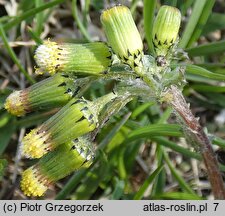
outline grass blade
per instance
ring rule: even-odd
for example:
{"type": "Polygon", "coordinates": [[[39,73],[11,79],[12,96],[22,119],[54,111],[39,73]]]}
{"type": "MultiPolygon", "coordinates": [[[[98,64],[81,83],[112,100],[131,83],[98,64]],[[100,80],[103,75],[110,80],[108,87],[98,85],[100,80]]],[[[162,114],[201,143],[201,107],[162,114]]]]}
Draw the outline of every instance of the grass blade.
{"type": "Polygon", "coordinates": [[[88,42],[91,42],[92,40],[85,27],[79,17],[78,13],[77,4],[77,0],[72,0],[72,12],[74,19],[75,20],[77,25],[81,32],[88,42]]]}
{"type": "Polygon", "coordinates": [[[197,75],[211,79],[215,80],[224,81],[225,81],[225,75],[216,73],[214,73],[204,68],[194,65],[188,65],[190,64],[186,65],[186,71],[189,73],[197,75]]]}
{"type": "Polygon", "coordinates": [[[202,35],[206,35],[217,30],[221,30],[225,28],[225,15],[221,13],[212,13],[208,20],[207,25],[205,25],[203,30],[202,35]]]}
{"type": "Polygon", "coordinates": [[[66,0],[54,0],[56,1],[52,1],[42,5],[42,6],[35,8],[32,9],[27,11],[20,15],[15,17],[13,20],[7,23],[3,26],[4,30],[6,31],[17,25],[22,21],[30,17],[34,16],[40,12],[44,11],[45,10],[61,3],[65,1],[66,0]]]}
{"type": "Polygon", "coordinates": [[[15,128],[13,121],[14,123],[13,118],[9,123],[2,128],[1,127],[0,140],[0,155],[2,155],[7,147],[8,144],[11,138],[13,133],[15,132],[16,128],[16,126],[15,128]]]}
{"type": "Polygon", "coordinates": [[[131,118],[134,119],[139,115],[142,113],[151,106],[155,104],[155,102],[148,102],[146,103],[145,103],[137,107],[132,113],[131,118]]]}
{"type": "Polygon", "coordinates": [[[11,47],[10,46],[4,30],[1,24],[0,27],[0,36],[2,37],[3,43],[8,53],[14,62],[18,67],[19,69],[24,75],[31,84],[34,84],[35,82],[35,81],[27,72],[21,64],[15,53],[11,47]]]}
{"type": "Polygon", "coordinates": [[[80,170],[78,170],[70,179],[67,183],[68,184],[65,184],[62,190],[56,195],[55,200],[59,200],[66,199],[66,198],[74,189],[81,181],[85,176],[87,174],[88,170],[84,169],[80,170]]]}
{"type": "Polygon", "coordinates": [[[187,46],[193,34],[198,23],[200,17],[204,8],[207,3],[207,0],[202,0],[200,1],[195,1],[194,7],[193,8],[192,13],[188,22],[182,35],[179,46],[182,48],[188,47],[187,46]]]}
{"type": "Polygon", "coordinates": [[[203,198],[195,194],[186,193],[180,192],[168,192],[166,193],[165,193],[155,196],[154,199],[161,199],[176,200],[202,200],[203,198]]]}
{"type": "Polygon", "coordinates": [[[171,162],[166,152],[164,150],[164,153],[163,153],[165,161],[168,166],[169,167],[172,174],[179,184],[180,186],[183,190],[184,191],[191,194],[195,195],[195,193],[192,189],[180,175],[175,168],[171,162]]]}
{"type": "Polygon", "coordinates": [[[124,192],[125,182],[122,180],[116,179],[116,183],[115,188],[111,196],[111,200],[119,200],[123,194],[124,192]]]}
{"type": "Polygon", "coordinates": [[[150,177],[148,177],[140,188],[138,192],[136,194],[133,199],[135,200],[139,200],[142,199],[143,195],[144,197],[144,194],[148,187],[155,179],[159,174],[163,168],[163,166],[159,166],[151,175],[148,176],[150,177]]]}
{"type": "Polygon", "coordinates": [[[192,48],[189,48],[185,50],[187,51],[189,56],[193,57],[194,56],[205,56],[213,54],[220,53],[225,51],[225,40],[221,40],[221,41],[210,43],[202,45],[192,48]]]}
{"type": "Polygon", "coordinates": [[[143,14],[144,18],[144,27],[145,37],[147,41],[149,49],[151,53],[154,53],[154,47],[152,41],[152,33],[154,17],[154,13],[156,4],[156,0],[144,0],[143,14]]]}
{"type": "Polygon", "coordinates": [[[188,43],[187,47],[191,47],[192,46],[194,42],[196,42],[198,38],[199,38],[208,19],[210,14],[211,14],[213,5],[215,4],[215,0],[207,0],[206,4],[205,5],[203,11],[202,9],[202,13],[199,19],[196,27],[188,43]]]}
{"type": "Polygon", "coordinates": [[[174,124],[153,124],[155,125],[151,125],[143,127],[142,127],[131,132],[127,137],[126,142],[130,142],[136,140],[136,139],[153,137],[158,136],[182,136],[181,127],[178,125],[174,124]]]}
{"type": "Polygon", "coordinates": [[[170,141],[168,139],[161,137],[153,137],[150,139],[154,141],[158,144],[162,146],[164,146],[173,150],[176,152],[177,152],[188,158],[193,158],[199,160],[201,160],[201,158],[200,154],[199,154],[195,152],[193,152],[181,146],[177,145],[177,143],[170,141]]]}
{"type": "Polygon", "coordinates": [[[191,88],[198,91],[199,92],[204,92],[219,93],[224,93],[225,91],[225,86],[215,86],[204,84],[195,84],[191,85],[191,88]]]}

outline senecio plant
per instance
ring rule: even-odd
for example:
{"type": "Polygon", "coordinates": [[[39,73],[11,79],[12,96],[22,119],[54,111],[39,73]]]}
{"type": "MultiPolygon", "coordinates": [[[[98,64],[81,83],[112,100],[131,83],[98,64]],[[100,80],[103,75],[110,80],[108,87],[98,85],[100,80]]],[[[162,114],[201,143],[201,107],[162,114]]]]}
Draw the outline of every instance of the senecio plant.
{"type": "Polygon", "coordinates": [[[186,82],[184,77],[185,67],[175,63],[180,60],[177,53],[182,53],[177,47],[179,40],[178,34],[181,21],[180,11],[176,8],[162,5],[155,19],[152,31],[152,41],[155,52],[151,55],[144,55],[142,40],[132,17],[130,10],[126,6],[118,5],[103,11],[101,20],[107,39],[107,43],[97,42],[83,44],[59,43],[48,40],[37,48],[34,57],[37,64],[36,72],[40,74],[49,73],[50,77],[26,89],[14,92],[6,99],[5,108],[14,115],[21,116],[36,110],[62,107],[59,111],[38,127],[32,130],[22,139],[21,154],[26,157],[40,159],[37,163],[26,170],[22,173],[21,188],[26,196],[42,196],[51,184],[63,178],[75,170],[88,167],[92,164],[95,154],[93,141],[99,129],[103,127],[109,117],[117,112],[135,97],[140,97],[144,100],[156,100],[160,103],[165,103],[172,107],[179,123],[183,126],[185,136],[201,153],[205,163],[215,198],[222,200],[225,196],[223,183],[210,141],[197,120],[191,112],[181,92],[186,82]],[[91,101],[82,97],[83,89],[95,80],[117,80],[117,85],[113,92],[91,101]],[[111,69],[117,66],[124,69],[116,71],[111,69]]]}

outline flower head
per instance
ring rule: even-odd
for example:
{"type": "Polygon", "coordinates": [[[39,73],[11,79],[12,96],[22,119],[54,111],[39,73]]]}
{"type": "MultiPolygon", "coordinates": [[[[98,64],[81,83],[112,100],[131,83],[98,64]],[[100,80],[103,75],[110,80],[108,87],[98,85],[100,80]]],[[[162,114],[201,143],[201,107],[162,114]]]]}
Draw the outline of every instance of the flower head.
{"type": "Polygon", "coordinates": [[[87,137],[81,137],[74,140],[61,145],[55,150],[49,153],[40,159],[38,163],[29,168],[22,173],[21,188],[25,195],[30,196],[43,196],[47,189],[49,185],[63,178],[78,169],[85,168],[89,167],[92,163],[92,159],[94,158],[94,153],[92,144],[87,137]]]}
{"type": "Polygon", "coordinates": [[[143,53],[143,44],[141,38],[134,21],[131,13],[129,9],[125,6],[119,5],[106,10],[102,13],[101,17],[101,21],[110,46],[111,46],[113,50],[123,63],[130,65],[132,69],[137,70],[142,64],[141,60],[143,53]]]}
{"type": "Polygon", "coordinates": [[[111,53],[109,47],[105,43],[101,42],[96,42],[83,44],[61,43],[52,42],[48,40],[38,47],[35,53],[35,59],[38,66],[36,72],[40,74],[47,72],[52,75],[58,72],[63,72],[65,71],[71,73],[80,73],[93,74],[97,75],[104,72],[108,70],[108,68],[111,64],[111,53]]]}
{"type": "Polygon", "coordinates": [[[169,49],[175,44],[177,39],[181,21],[181,16],[180,12],[177,8],[165,5],[160,8],[156,17],[153,27],[152,36],[153,40],[153,44],[155,48],[157,56],[166,56],[168,52],[169,49]]]}
{"type": "Polygon", "coordinates": [[[4,105],[5,109],[10,113],[17,116],[22,116],[26,113],[29,108],[26,103],[23,102],[27,100],[27,94],[21,90],[19,91],[15,91],[8,96],[4,105]]]}
{"type": "Polygon", "coordinates": [[[30,167],[32,168],[29,168],[22,173],[21,188],[25,195],[30,196],[41,196],[44,194],[48,187],[48,180],[42,177],[42,176],[39,172],[35,167],[30,167]]]}
{"type": "Polygon", "coordinates": [[[10,113],[17,116],[21,116],[27,113],[38,110],[43,109],[59,107],[65,105],[73,96],[78,95],[82,89],[82,87],[92,80],[88,77],[84,78],[75,79],[76,77],[70,74],[69,75],[65,74],[55,74],[55,75],[37,83],[36,83],[28,88],[19,91],[15,91],[7,97],[5,104],[5,109],[10,113]]]}

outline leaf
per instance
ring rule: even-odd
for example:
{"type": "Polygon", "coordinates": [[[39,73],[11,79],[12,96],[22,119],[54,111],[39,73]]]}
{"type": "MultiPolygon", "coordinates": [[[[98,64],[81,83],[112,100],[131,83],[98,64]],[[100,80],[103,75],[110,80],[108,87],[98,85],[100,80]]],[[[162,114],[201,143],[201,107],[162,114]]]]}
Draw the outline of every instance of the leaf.
{"type": "Polygon", "coordinates": [[[194,84],[190,86],[192,87],[190,88],[192,88],[197,91],[200,92],[205,92],[220,93],[224,93],[225,91],[225,86],[215,86],[204,84],[194,84]]]}
{"type": "Polygon", "coordinates": [[[183,147],[174,142],[171,141],[165,138],[161,137],[152,137],[151,140],[155,141],[159,145],[164,146],[173,150],[174,151],[179,153],[183,155],[188,158],[193,158],[199,160],[201,160],[201,158],[200,154],[199,154],[195,152],[190,151],[190,150],[183,147]]]}
{"type": "Polygon", "coordinates": [[[132,119],[134,119],[139,115],[145,111],[146,109],[155,104],[155,102],[147,102],[149,103],[145,103],[137,107],[133,112],[131,116],[132,119]]]}
{"type": "Polygon", "coordinates": [[[181,128],[179,125],[173,124],[155,124],[153,125],[145,126],[135,130],[128,134],[126,142],[130,142],[136,140],[136,139],[153,137],[156,136],[182,136],[181,128]]]}
{"type": "Polygon", "coordinates": [[[136,200],[140,200],[143,196],[145,192],[149,186],[155,179],[159,174],[163,168],[163,166],[159,166],[151,175],[148,176],[150,177],[148,177],[140,188],[138,192],[136,194],[133,199],[136,200]]]}
{"type": "Polygon", "coordinates": [[[150,49],[151,53],[154,53],[154,49],[152,41],[152,33],[154,17],[154,13],[157,1],[155,0],[144,0],[143,14],[144,18],[144,25],[145,37],[147,41],[149,49],[150,49]]]}
{"type": "Polygon", "coordinates": [[[169,157],[167,153],[164,150],[164,157],[165,161],[167,164],[173,176],[179,184],[182,190],[193,195],[195,195],[195,193],[192,189],[187,183],[176,169],[171,162],[169,157]]]}
{"type": "Polygon", "coordinates": [[[1,127],[0,140],[0,154],[1,156],[4,152],[10,140],[12,135],[15,131],[16,129],[13,119],[7,124],[7,125],[2,128],[1,127]]]}
{"type": "Polygon", "coordinates": [[[207,23],[204,27],[203,30],[202,35],[206,35],[209,34],[209,33],[217,30],[221,30],[225,28],[225,15],[222,13],[212,13],[209,18],[207,23]]]}
{"type": "Polygon", "coordinates": [[[120,180],[116,179],[116,184],[113,192],[111,196],[111,200],[116,200],[120,199],[124,192],[125,182],[122,180],[120,180]]]}
{"type": "Polygon", "coordinates": [[[0,159],[0,182],[4,174],[5,170],[6,167],[8,163],[6,159],[0,159]]]}
{"type": "Polygon", "coordinates": [[[205,25],[208,19],[210,14],[212,13],[212,9],[215,3],[215,0],[207,0],[201,13],[201,17],[200,15],[196,28],[195,26],[195,29],[187,45],[187,47],[191,47],[199,38],[200,37],[203,30],[203,28],[205,25]]]}
{"type": "Polygon", "coordinates": [[[203,200],[203,198],[195,194],[186,193],[182,192],[166,192],[168,193],[164,193],[156,195],[153,199],[161,199],[176,200],[203,200]]]}
{"type": "Polygon", "coordinates": [[[194,65],[188,65],[190,64],[186,65],[186,71],[189,73],[205,77],[211,79],[216,80],[225,81],[225,75],[221,74],[214,73],[204,68],[194,65]]]}
{"type": "Polygon", "coordinates": [[[179,45],[182,48],[188,47],[187,46],[192,37],[197,26],[201,16],[204,11],[205,5],[209,4],[208,3],[208,0],[202,0],[200,1],[195,1],[191,16],[190,17],[188,22],[186,26],[185,25],[185,30],[183,32],[179,45]]]}
{"type": "Polygon", "coordinates": [[[6,23],[3,27],[5,31],[6,31],[17,25],[24,20],[34,16],[40,12],[52,7],[65,1],[66,0],[54,0],[56,1],[52,1],[42,5],[40,7],[34,8],[31,9],[25,12],[18,16],[15,16],[11,21],[6,23]]]}
{"type": "Polygon", "coordinates": [[[185,50],[188,52],[188,55],[193,57],[194,56],[205,56],[213,54],[220,53],[225,51],[225,40],[221,40],[221,41],[209,43],[192,48],[189,48],[185,50]]]}

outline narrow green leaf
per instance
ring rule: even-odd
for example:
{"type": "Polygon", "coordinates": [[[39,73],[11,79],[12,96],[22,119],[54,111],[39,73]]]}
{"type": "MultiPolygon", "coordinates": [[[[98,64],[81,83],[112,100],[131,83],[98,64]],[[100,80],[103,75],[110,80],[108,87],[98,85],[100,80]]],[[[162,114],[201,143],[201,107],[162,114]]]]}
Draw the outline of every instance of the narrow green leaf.
{"type": "Polygon", "coordinates": [[[152,198],[154,199],[158,199],[162,200],[160,199],[176,200],[203,200],[203,198],[195,194],[186,193],[182,192],[169,192],[165,193],[159,194],[152,198]]]}
{"type": "Polygon", "coordinates": [[[160,124],[166,123],[169,118],[170,117],[172,112],[173,112],[173,109],[170,107],[168,107],[162,114],[160,117],[160,118],[157,123],[160,124]]]}
{"type": "Polygon", "coordinates": [[[225,40],[221,40],[221,41],[209,43],[192,48],[189,48],[185,50],[187,51],[189,56],[205,56],[213,54],[220,53],[225,51],[225,40]]]}
{"type": "Polygon", "coordinates": [[[127,179],[127,173],[125,165],[125,160],[124,162],[125,156],[124,158],[125,153],[124,155],[125,151],[125,148],[122,148],[118,153],[118,170],[120,178],[120,179],[124,180],[127,179]]]}
{"type": "Polygon", "coordinates": [[[150,177],[148,177],[140,188],[138,192],[136,194],[133,199],[135,200],[139,200],[143,198],[141,197],[143,197],[145,192],[149,186],[155,179],[159,174],[161,171],[163,167],[164,166],[160,166],[150,175],[148,176],[150,177]]]}
{"type": "Polygon", "coordinates": [[[73,199],[80,200],[86,200],[90,199],[93,194],[97,189],[98,188],[100,183],[107,177],[109,170],[109,165],[107,162],[103,161],[100,158],[100,165],[95,167],[91,171],[87,173],[86,178],[83,180],[81,185],[76,189],[75,193],[72,197],[73,199]]]}
{"type": "Polygon", "coordinates": [[[212,143],[220,147],[225,149],[225,140],[222,139],[218,137],[214,137],[212,141],[212,143]]]}
{"type": "Polygon", "coordinates": [[[186,71],[189,73],[205,77],[211,79],[216,80],[225,81],[225,75],[214,73],[204,68],[194,65],[188,65],[190,64],[186,65],[186,71]]]}
{"type": "Polygon", "coordinates": [[[192,46],[194,42],[196,42],[198,38],[199,38],[208,19],[208,18],[212,11],[212,8],[215,2],[215,0],[207,0],[207,1],[202,12],[194,31],[187,45],[187,47],[191,47],[192,46]]]}
{"type": "Polygon", "coordinates": [[[200,92],[207,92],[220,93],[224,93],[225,91],[225,86],[215,86],[204,84],[193,84],[192,86],[191,84],[191,88],[192,88],[197,91],[200,92]]]}
{"type": "Polygon", "coordinates": [[[31,9],[18,16],[17,16],[11,21],[7,23],[3,26],[5,31],[6,31],[13,27],[17,25],[22,21],[30,17],[32,17],[36,15],[38,13],[52,7],[61,3],[65,1],[66,0],[54,0],[56,1],[52,1],[45,4],[39,7],[31,9]]]}
{"type": "Polygon", "coordinates": [[[116,183],[115,188],[111,196],[111,200],[119,200],[123,194],[124,192],[125,182],[123,180],[119,180],[117,179],[116,183]]]}
{"type": "Polygon", "coordinates": [[[103,149],[112,139],[121,128],[126,122],[129,118],[131,114],[132,113],[129,113],[123,117],[121,121],[119,121],[105,137],[99,144],[98,147],[98,149],[103,149]]]}
{"type": "Polygon", "coordinates": [[[155,102],[149,102],[145,103],[137,107],[133,112],[131,116],[132,119],[134,119],[139,115],[145,111],[146,109],[155,104],[155,102]]]}
{"type": "Polygon", "coordinates": [[[217,30],[221,30],[225,28],[225,15],[222,13],[212,13],[208,20],[207,24],[205,25],[203,30],[202,35],[206,35],[217,30]]]}
{"type": "Polygon", "coordinates": [[[192,189],[181,176],[175,168],[171,162],[169,157],[167,153],[164,150],[164,158],[166,163],[170,169],[170,170],[172,174],[179,184],[183,191],[184,191],[193,195],[195,195],[195,193],[192,189]]]}
{"type": "Polygon", "coordinates": [[[126,142],[130,142],[136,140],[136,139],[153,137],[158,136],[182,136],[182,133],[181,128],[179,125],[165,124],[153,124],[155,125],[151,125],[143,127],[142,127],[131,132],[127,137],[126,142]]]}
{"type": "Polygon", "coordinates": [[[15,131],[16,127],[15,127],[13,119],[7,124],[7,125],[2,128],[1,127],[0,140],[0,154],[1,156],[4,152],[12,136],[12,135],[15,131]]]}
{"type": "Polygon", "coordinates": [[[40,37],[36,34],[37,33],[33,31],[32,28],[28,27],[27,28],[28,32],[31,37],[37,44],[38,45],[42,44],[43,42],[40,37]]]}
{"type": "Polygon", "coordinates": [[[20,62],[12,48],[10,46],[4,30],[1,24],[0,25],[0,36],[2,37],[3,43],[9,55],[17,66],[18,66],[19,69],[24,75],[31,84],[34,84],[35,82],[35,80],[29,75],[20,62]]]}
{"type": "Polygon", "coordinates": [[[200,1],[195,1],[194,6],[192,12],[192,13],[188,22],[182,35],[179,45],[181,48],[185,48],[188,44],[193,34],[198,23],[200,17],[204,8],[207,3],[207,0],[202,0],[200,1]]]}
{"type": "Polygon", "coordinates": [[[81,169],[83,170],[79,170],[76,172],[74,174],[64,186],[62,190],[56,195],[55,200],[59,200],[66,199],[68,195],[69,194],[74,190],[81,181],[86,175],[88,171],[88,169],[81,169]]]}
{"type": "MultiPolygon", "coordinates": [[[[167,179],[166,178],[166,172],[164,168],[155,179],[150,196],[151,197],[155,195],[155,194],[159,194],[163,193],[164,189],[165,188],[167,179]]],[[[164,165],[164,161],[163,156],[164,146],[160,145],[157,145],[156,150],[156,156],[157,162],[157,166],[161,166],[164,165]]]]}
{"type": "Polygon", "coordinates": [[[4,174],[5,170],[6,167],[8,163],[6,159],[0,159],[0,183],[1,181],[1,180],[4,174]]]}
{"type": "MultiPolygon", "coordinates": [[[[43,12],[40,12],[36,14],[35,19],[35,33],[38,35],[40,35],[43,29],[44,17],[44,16],[43,12]]],[[[42,0],[35,0],[35,7],[37,8],[43,5],[44,3],[44,1],[42,0]]]]}
{"type": "Polygon", "coordinates": [[[144,0],[143,14],[144,18],[144,25],[145,37],[147,41],[149,49],[151,53],[154,53],[154,47],[152,41],[152,33],[154,17],[154,13],[157,0],[144,0]]]}
{"type": "Polygon", "coordinates": [[[176,152],[177,152],[183,155],[188,158],[193,158],[199,160],[201,160],[201,158],[200,154],[199,154],[195,152],[193,152],[181,146],[174,142],[168,140],[168,139],[161,137],[153,137],[150,139],[154,141],[158,144],[162,146],[164,146],[173,150],[176,152]]]}
{"type": "Polygon", "coordinates": [[[77,25],[81,32],[88,42],[91,42],[92,40],[85,27],[79,17],[78,13],[77,4],[77,0],[72,0],[72,14],[77,25]]]}

